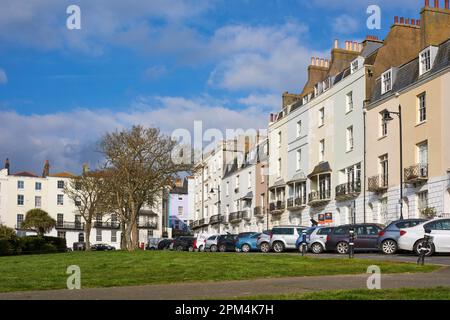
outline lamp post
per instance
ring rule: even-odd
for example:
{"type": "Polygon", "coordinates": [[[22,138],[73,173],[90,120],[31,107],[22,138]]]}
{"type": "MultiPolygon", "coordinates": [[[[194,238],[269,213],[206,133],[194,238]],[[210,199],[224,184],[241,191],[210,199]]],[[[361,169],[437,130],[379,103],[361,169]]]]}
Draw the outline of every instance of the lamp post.
{"type": "MultiPolygon", "coordinates": [[[[218,212],[219,218],[221,214],[221,205],[220,190],[220,186],[219,184],[217,188],[211,188],[210,193],[214,195],[216,190],[218,194],[218,203],[217,201],[218,212]]],[[[220,228],[221,223],[219,219],[219,228],[218,232],[220,235],[221,231],[220,233],[221,226],[220,228]]]]}
{"type": "Polygon", "coordinates": [[[387,110],[384,112],[383,119],[384,121],[388,122],[393,120],[392,115],[391,117],[392,114],[398,116],[399,120],[399,124],[400,154],[400,197],[399,201],[400,207],[400,220],[403,220],[403,148],[402,127],[402,122],[401,105],[399,105],[398,110],[398,112],[392,112],[387,110]]]}

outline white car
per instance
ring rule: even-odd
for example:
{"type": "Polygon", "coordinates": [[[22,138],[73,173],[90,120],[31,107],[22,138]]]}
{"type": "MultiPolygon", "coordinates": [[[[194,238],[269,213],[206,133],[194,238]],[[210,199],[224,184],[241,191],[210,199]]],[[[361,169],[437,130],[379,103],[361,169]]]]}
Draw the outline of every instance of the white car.
{"type": "Polygon", "coordinates": [[[315,229],[314,229],[310,235],[309,236],[307,235],[308,248],[315,254],[319,254],[324,252],[326,247],[327,236],[330,234],[333,229],[333,227],[319,227],[315,229]]]}
{"type": "Polygon", "coordinates": [[[411,228],[401,229],[400,232],[400,237],[398,241],[398,246],[400,250],[412,251],[418,255],[425,242],[424,238],[426,231],[429,232],[433,239],[433,243],[427,255],[431,255],[434,253],[450,253],[450,218],[439,218],[422,223],[411,228]]]}
{"type": "Polygon", "coordinates": [[[205,246],[207,239],[212,235],[208,234],[198,234],[196,238],[196,251],[201,252],[202,252],[205,250],[205,246]]]}
{"type": "Polygon", "coordinates": [[[204,251],[218,252],[217,251],[218,247],[217,246],[217,242],[219,237],[218,233],[217,235],[213,235],[207,238],[205,244],[204,251]]]}

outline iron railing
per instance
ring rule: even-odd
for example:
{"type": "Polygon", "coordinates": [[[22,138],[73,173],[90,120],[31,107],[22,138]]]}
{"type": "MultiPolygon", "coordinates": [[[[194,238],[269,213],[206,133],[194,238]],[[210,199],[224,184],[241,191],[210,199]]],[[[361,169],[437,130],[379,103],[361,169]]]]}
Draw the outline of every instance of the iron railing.
{"type": "Polygon", "coordinates": [[[427,180],[428,178],[428,164],[418,164],[404,169],[404,172],[405,182],[416,182],[422,180],[427,180]]]}
{"type": "Polygon", "coordinates": [[[120,229],[120,223],[118,222],[111,222],[95,221],[93,225],[94,225],[95,228],[102,229],[120,229]]]}
{"type": "Polygon", "coordinates": [[[308,203],[312,205],[317,204],[315,203],[320,203],[331,200],[331,190],[329,189],[325,189],[327,190],[317,191],[316,191],[309,193],[308,199],[308,203]]]}
{"type": "Polygon", "coordinates": [[[347,198],[356,197],[361,191],[361,182],[362,181],[359,180],[355,181],[342,184],[336,186],[336,198],[338,199],[343,198],[347,198]]]}
{"type": "Polygon", "coordinates": [[[388,176],[386,175],[376,175],[378,176],[373,176],[368,178],[368,191],[375,192],[379,192],[386,191],[388,188],[388,176]]]}
{"type": "Polygon", "coordinates": [[[242,215],[242,211],[238,211],[240,212],[234,212],[230,213],[229,218],[229,222],[232,223],[238,222],[242,220],[243,216],[242,215]]]}
{"type": "Polygon", "coordinates": [[[224,216],[221,214],[216,214],[218,215],[214,215],[210,217],[209,224],[213,225],[214,224],[218,224],[223,222],[224,220],[224,216]]]}
{"type": "Polygon", "coordinates": [[[55,228],[55,229],[60,230],[75,230],[80,231],[84,230],[84,226],[85,224],[81,222],[73,222],[57,221],[55,228]]]}

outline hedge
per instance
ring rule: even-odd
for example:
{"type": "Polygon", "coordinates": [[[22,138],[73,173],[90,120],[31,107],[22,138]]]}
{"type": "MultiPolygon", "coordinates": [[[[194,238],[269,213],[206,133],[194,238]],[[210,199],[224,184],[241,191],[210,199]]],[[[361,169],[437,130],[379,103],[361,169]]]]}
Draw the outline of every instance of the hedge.
{"type": "Polygon", "coordinates": [[[45,254],[50,253],[65,252],[67,251],[66,240],[61,238],[51,237],[28,236],[26,237],[19,237],[14,239],[8,240],[0,240],[0,256],[12,255],[29,254],[45,254]]]}

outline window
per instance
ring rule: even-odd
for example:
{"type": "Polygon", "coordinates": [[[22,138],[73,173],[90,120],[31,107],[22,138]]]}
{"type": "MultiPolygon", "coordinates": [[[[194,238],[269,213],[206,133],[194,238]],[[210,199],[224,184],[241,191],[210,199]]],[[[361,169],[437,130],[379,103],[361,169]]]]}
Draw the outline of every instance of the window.
{"type": "Polygon", "coordinates": [[[75,200],[75,206],[80,207],[82,204],[80,197],[77,197],[75,200]]]}
{"type": "Polygon", "coordinates": [[[388,156],[387,154],[382,156],[379,159],[380,171],[381,177],[380,186],[387,186],[388,184],[388,176],[389,172],[388,161],[388,156]]]}
{"type": "Polygon", "coordinates": [[[42,184],[40,182],[36,182],[35,185],[35,190],[38,191],[42,190],[42,184]]]}
{"type": "Polygon", "coordinates": [[[178,206],[178,215],[182,216],[184,212],[184,207],[182,206],[178,206]]]}
{"type": "Polygon", "coordinates": [[[22,214],[18,214],[17,217],[17,228],[21,228],[22,223],[24,219],[24,215],[22,214]]]}
{"type": "Polygon", "coordinates": [[[426,93],[423,93],[418,96],[418,121],[419,123],[423,122],[427,119],[426,106],[426,93]]]}
{"type": "Polygon", "coordinates": [[[240,175],[237,175],[235,181],[236,188],[239,188],[240,183],[239,176],[240,175]]]}
{"type": "Polygon", "coordinates": [[[296,151],[296,169],[298,172],[301,168],[302,154],[302,150],[300,149],[296,151]]]}
{"type": "Polygon", "coordinates": [[[353,92],[349,92],[346,96],[346,113],[347,113],[353,110],[353,92]]]}
{"type": "Polygon", "coordinates": [[[384,116],[384,115],[386,111],[385,109],[384,111],[380,112],[379,116],[380,118],[380,137],[384,137],[386,136],[388,132],[387,127],[387,121],[385,121],[384,116]]]}
{"type": "Polygon", "coordinates": [[[277,164],[277,169],[278,177],[281,177],[281,168],[282,170],[281,166],[282,166],[281,162],[281,158],[279,158],[277,164]]]}
{"type": "Polygon", "coordinates": [[[35,196],[35,208],[40,208],[41,206],[41,197],[39,196],[35,196]]]}
{"type": "Polygon", "coordinates": [[[117,230],[112,230],[111,233],[111,241],[112,243],[116,243],[117,241],[117,230]]]}
{"type": "Polygon", "coordinates": [[[278,147],[281,148],[282,140],[282,133],[280,132],[278,132],[278,147]]]}
{"type": "Polygon", "coordinates": [[[419,212],[420,212],[425,209],[428,208],[428,191],[422,191],[424,192],[419,192],[417,195],[418,202],[418,206],[419,212]]]}
{"type": "Polygon", "coordinates": [[[251,188],[252,184],[252,172],[250,172],[252,171],[248,172],[248,188],[251,188]]]}
{"type": "Polygon", "coordinates": [[[353,129],[353,126],[347,128],[347,151],[352,151],[354,148],[353,129]]]}
{"type": "Polygon", "coordinates": [[[385,220],[383,221],[387,221],[388,209],[388,199],[386,198],[384,198],[380,200],[380,216],[385,220]]]}
{"type": "Polygon", "coordinates": [[[64,189],[64,181],[60,180],[58,181],[57,182],[57,188],[60,189],[64,189]]]}
{"type": "Polygon", "coordinates": [[[64,195],[57,195],[57,205],[64,205],[64,195]]]}
{"type": "Polygon", "coordinates": [[[353,73],[359,69],[359,60],[358,59],[354,60],[351,64],[351,73],[353,73]]]}
{"type": "Polygon", "coordinates": [[[389,70],[382,74],[382,88],[381,93],[384,94],[387,92],[391,91],[392,87],[392,69],[389,70]]]}
{"type": "Polygon", "coordinates": [[[297,122],[297,131],[296,129],[297,134],[297,138],[300,137],[302,129],[302,122],[301,120],[297,122]]]}
{"type": "Polygon", "coordinates": [[[320,147],[319,152],[320,152],[319,156],[319,160],[320,162],[324,161],[325,155],[325,141],[323,138],[320,142],[320,147]]]}
{"type": "Polygon", "coordinates": [[[101,242],[102,240],[102,230],[100,229],[96,229],[96,240],[97,242],[101,242]]]}
{"type": "Polygon", "coordinates": [[[419,55],[419,72],[421,76],[431,70],[432,67],[437,54],[438,48],[433,46],[430,46],[422,51],[419,55]]]}
{"type": "Polygon", "coordinates": [[[66,232],[64,231],[58,231],[57,233],[57,237],[62,239],[66,239],[66,232]]]}
{"type": "Polygon", "coordinates": [[[319,127],[324,125],[325,117],[325,109],[323,108],[322,107],[319,111],[319,127]]]}
{"type": "Polygon", "coordinates": [[[417,156],[418,164],[423,165],[427,165],[428,163],[428,142],[426,141],[417,145],[417,152],[418,152],[417,156]]]}
{"type": "Polygon", "coordinates": [[[17,181],[17,189],[24,189],[24,181],[19,181],[21,180],[17,181]]]}
{"type": "Polygon", "coordinates": [[[265,168],[263,165],[260,169],[261,183],[264,183],[265,181],[265,168]]]}
{"type": "Polygon", "coordinates": [[[226,196],[229,196],[229,184],[230,184],[228,180],[226,183],[226,196]]]}
{"type": "Polygon", "coordinates": [[[60,213],[58,213],[57,216],[57,226],[63,226],[64,222],[64,215],[60,213]]]}
{"type": "Polygon", "coordinates": [[[24,195],[18,195],[17,198],[17,205],[22,206],[24,205],[24,195]]]}

